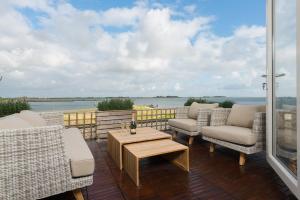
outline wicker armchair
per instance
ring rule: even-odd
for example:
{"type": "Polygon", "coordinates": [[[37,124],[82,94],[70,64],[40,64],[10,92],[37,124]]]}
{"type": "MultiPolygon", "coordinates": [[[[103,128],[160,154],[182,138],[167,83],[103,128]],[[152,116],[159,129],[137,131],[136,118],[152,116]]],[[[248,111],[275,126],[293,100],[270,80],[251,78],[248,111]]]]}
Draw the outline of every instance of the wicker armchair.
{"type": "MultiPolygon", "coordinates": [[[[263,112],[256,112],[254,115],[251,128],[241,127],[236,126],[228,124],[228,119],[232,109],[220,108],[212,110],[211,117],[210,126],[206,126],[202,127],[202,138],[207,141],[211,142],[210,147],[210,152],[214,152],[215,148],[215,144],[217,144],[240,152],[239,164],[244,166],[246,158],[244,154],[253,154],[261,151],[265,149],[265,143],[266,121],[266,114],[263,112]]],[[[240,117],[242,118],[244,117],[241,112],[240,117]]]]}
{"type": "MultiPolygon", "coordinates": [[[[173,130],[173,138],[176,138],[178,133],[182,133],[189,136],[188,144],[190,145],[193,143],[194,137],[198,136],[200,134],[202,126],[208,126],[210,121],[210,118],[211,108],[193,108],[196,109],[195,118],[191,118],[191,115],[189,115],[189,112],[191,112],[191,106],[186,106],[182,107],[176,108],[176,114],[175,119],[170,119],[168,122],[169,125],[171,130],[173,130]]],[[[200,104],[200,106],[209,107],[216,107],[219,105],[217,104],[200,104]]]]}
{"type": "Polygon", "coordinates": [[[70,166],[70,161],[66,155],[66,145],[64,141],[64,135],[65,129],[63,125],[63,113],[39,113],[45,120],[48,126],[39,127],[12,129],[0,129],[0,199],[14,200],[25,199],[39,199],[68,191],[73,191],[76,199],[83,199],[80,189],[81,188],[91,185],[93,181],[93,175],[83,177],[73,178],[70,166]]]}

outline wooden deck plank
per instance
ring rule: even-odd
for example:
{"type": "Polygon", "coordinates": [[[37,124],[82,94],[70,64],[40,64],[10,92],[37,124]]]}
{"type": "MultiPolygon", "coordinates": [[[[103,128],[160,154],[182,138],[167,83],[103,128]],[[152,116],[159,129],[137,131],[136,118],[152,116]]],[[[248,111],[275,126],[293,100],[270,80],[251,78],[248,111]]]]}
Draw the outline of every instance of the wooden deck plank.
{"type": "MultiPolygon", "coordinates": [[[[125,172],[121,172],[106,151],[106,142],[97,143],[89,140],[88,144],[95,158],[96,168],[94,179],[94,184],[88,188],[89,200],[105,199],[112,200],[117,199],[138,200],[165,200],[170,199],[174,200],[189,199],[273,199],[296,199],[268,164],[263,153],[248,156],[247,162],[245,166],[238,166],[238,162],[239,153],[223,148],[217,146],[214,153],[209,153],[209,143],[203,142],[198,137],[190,149],[190,173],[184,173],[178,168],[164,159],[157,157],[145,159],[142,163],[140,178],[142,184],[138,189],[125,172]]],[[[74,199],[71,191],[46,199],[74,199]]],[[[178,140],[185,141],[180,134],[178,140]]],[[[83,188],[83,194],[85,197],[85,191],[83,188]]]]}

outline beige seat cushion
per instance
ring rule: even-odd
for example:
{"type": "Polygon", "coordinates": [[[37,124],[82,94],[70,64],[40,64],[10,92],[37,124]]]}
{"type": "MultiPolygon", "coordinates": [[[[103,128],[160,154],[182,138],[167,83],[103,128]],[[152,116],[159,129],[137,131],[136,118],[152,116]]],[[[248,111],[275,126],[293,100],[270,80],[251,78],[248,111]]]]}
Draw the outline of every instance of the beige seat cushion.
{"type": "Polygon", "coordinates": [[[169,122],[169,125],[177,128],[185,130],[191,132],[197,132],[197,121],[193,119],[169,119],[168,124],[169,122]]]}
{"type": "Polygon", "coordinates": [[[211,109],[216,108],[218,107],[218,103],[208,104],[202,104],[194,102],[193,102],[189,109],[188,113],[188,117],[192,119],[196,119],[198,118],[198,114],[200,109],[211,109]]]}
{"type": "Polygon", "coordinates": [[[69,129],[65,129],[64,132],[63,137],[64,135],[65,148],[67,157],[70,161],[71,172],[73,177],[80,177],[92,175],[94,171],[95,165],[93,156],[82,135],[81,134],[80,130],[76,128],[71,128],[69,129]]]}
{"type": "Polygon", "coordinates": [[[227,125],[237,126],[242,127],[248,128],[252,128],[255,115],[255,113],[260,112],[265,112],[265,105],[242,105],[234,104],[232,108],[227,121],[227,125]]]}
{"type": "Polygon", "coordinates": [[[291,151],[296,151],[297,149],[297,134],[296,130],[290,129],[277,129],[277,142],[279,146],[280,147],[286,150],[291,151]]]}
{"type": "Polygon", "coordinates": [[[257,138],[255,134],[253,134],[251,129],[247,128],[232,126],[204,126],[206,127],[202,127],[202,135],[205,136],[216,139],[242,145],[250,146],[255,144],[257,140],[257,138]]]}
{"type": "Polygon", "coordinates": [[[15,129],[26,128],[30,128],[32,127],[28,122],[24,120],[19,117],[19,114],[14,114],[6,117],[0,118],[0,129],[15,129]]]}
{"type": "Polygon", "coordinates": [[[19,117],[24,120],[26,121],[34,127],[38,127],[47,126],[47,122],[39,115],[39,113],[28,110],[23,110],[25,111],[21,111],[19,117]]]}

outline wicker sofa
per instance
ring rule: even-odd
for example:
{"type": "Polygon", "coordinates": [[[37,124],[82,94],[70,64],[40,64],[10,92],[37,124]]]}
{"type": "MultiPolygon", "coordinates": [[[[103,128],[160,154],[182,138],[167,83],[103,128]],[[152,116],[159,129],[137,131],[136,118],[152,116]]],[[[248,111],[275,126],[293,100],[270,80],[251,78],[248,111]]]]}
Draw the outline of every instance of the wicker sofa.
{"type": "Polygon", "coordinates": [[[83,199],[81,188],[91,185],[93,181],[94,163],[93,157],[79,130],[75,128],[65,129],[63,125],[63,113],[37,113],[29,111],[22,111],[21,113],[8,116],[0,119],[0,199],[10,200],[25,199],[39,199],[68,191],[73,191],[76,199],[83,199]]]}
{"type": "Polygon", "coordinates": [[[195,102],[190,106],[180,107],[176,109],[176,114],[175,119],[170,119],[168,120],[168,124],[173,132],[173,138],[176,138],[177,134],[178,133],[182,133],[189,136],[189,139],[188,144],[190,145],[193,143],[194,137],[199,135],[201,131],[201,127],[209,125],[210,110],[218,107],[218,103],[210,104],[200,104],[195,102]],[[200,113],[201,110],[201,115],[200,113]]]}
{"type": "Polygon", "coordinates": [[[203,139],[211,142],[210,147],[210,152],[214,152],[215,148],[215,144],[223,146],[240,152],[239,164],[244,166],[246,157],[245,154],[253,154],[264,150],[265,146],[266,118],[265,110],[265,106],[245,105],[239,105],[235,104],[232,109],[224,108],[213,109],[211,112],[211,117],[210,126],[204,126],[201,130],[203,139]]]}

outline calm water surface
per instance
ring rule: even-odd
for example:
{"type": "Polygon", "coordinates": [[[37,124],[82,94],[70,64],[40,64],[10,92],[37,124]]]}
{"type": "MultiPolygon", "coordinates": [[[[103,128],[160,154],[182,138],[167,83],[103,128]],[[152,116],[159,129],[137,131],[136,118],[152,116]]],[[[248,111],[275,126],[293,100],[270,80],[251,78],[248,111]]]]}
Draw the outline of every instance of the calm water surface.
{"type": "MultiPolygon", "coordinates": [[[[96,108],[97,102],[99,101],[71,101],[67,102],[30,102],[30,103],[32,110],[39,111],[43,111],[64,110],[68,110],[89,109],[96,108]]],[[[156,107],[163,108],[167,108],[183,106],[184,104],[188,98],[187,97],[173,98],[143,98],[139,97],[141,98],[131,98],[134,102],[135,105],[152,105],[156,107]]],[[[235,103],[244,104],[266,104],[265,100],[266,101],[264,97],[209,97],[211,98],[206,98],[210,101],[221,102],[225,100],[231,100],[235,102],[235,103]]]]}

